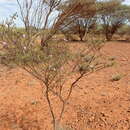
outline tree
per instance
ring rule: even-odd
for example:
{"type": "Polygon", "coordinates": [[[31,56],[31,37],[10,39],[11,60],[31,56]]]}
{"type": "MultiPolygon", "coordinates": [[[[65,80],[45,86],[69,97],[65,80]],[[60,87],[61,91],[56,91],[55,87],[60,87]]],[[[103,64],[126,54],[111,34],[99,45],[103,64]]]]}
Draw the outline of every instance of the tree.
{"type": "Polygon", "coordinates": [[[22,19],[25,26],[24,34],[18,31],[14,25],[14,20],[16,16],[11,17],[11,22],[9,21],[5,23],[5,26],[1,26],[2,32],[0,36],[2,40],[0,43],[2,45],[2,49],[0,52],[0,63],[9,66],[14,64],[21,68],[25,70],[37,79],[38,79],[41,84],[42,90],[46,98],[52,119],[53,125],[53,129],[55,130],[57,122],[60,124],[61,120],[62,120],[65,108],[70,98],[74,88],[76,87],[77,82],[85,76],[102,69],[105,67],[105,62],[102,58],[100,51],[102,45],[102,41],[92,41],[91,44],[86,44],[86,47],[76,53],[74,53],[70,50],[69,46],[52,41],[52,36],[58,31],[60,26],[63,22],[68,16],[72,16],[77,10],[76,9],[80,10],[81,5],[75,5],[71,7],[71,10],[67,10],[59,14],[53,24],[50,28],[48,33],[46,35],[46,31],[49,20],[50,12],[45,15],[47,19],[43,20],[43,10],[46,9],[44,5],[48,4],[50,8],[56,6],[54,0],[46,1],[40,0],[36,5],[34,1],[26,1],[23,5],[18,1],[19,6],[21,11],[22,19]],[[55,110],[53,106],[53,101],[52,96],[59,99],[62,105],[63,106],[59,106],[60,110],[59,118],[56,114],[55,110]],[[74,77],[72,82],[66,88],[66,83],[70,77],[74,77]],[[42,37],[42,46],[36,41],[40,37],[42,37]],[[45,47],[43,44],[45,42],[45,47]],[[52,6],[53,3],[55,6],[52,6]],[[34,16],[35,13],[35,18],[34,16]]]}
{"type": "Polygon", "coordinates": [[[69,25],[65,28],[60,31],[65,35],[65,36],[67,39],[68,40],[74,40],[73,37],[73,35],[75,35],[79,37],[80,41],[83,41],[84,36],[92,30],[94,30],[94,29],[96,25],[96,18],[92,18],[94,17],[90,18],[75,18],[74,22],[69,25]]]}
{"type": "Polygon", "coordinates": [[[90,33],[91,30],[95,30],[94,29],[96,25],[96,18],[92,17],[90,18],[85,18],[77,19],[75,22],[75,26],[73,26],[73,28],[75,32],[75,35],[76,33],[79,37],[81,42],[82,40],[83,42],[83,39],[85,35],[85,34],[90,33]]]}
{"type": "Polygon", "coordinates": [[[122,5],[121,2],[123,1],[117,0],[118,1],[111,0],[110,1],[100,2],[98,3],[100,4],[99,11],[99,16],[101,17],[101,21],[105,35],[107,40],[109,41],[113,38],[112,37],[117,31],[120,27],[125,24],[127,20],[128,10],[127,11],[128,7],[126,5],[122,5]]]}
{"type": "Polygon", "coordinates": [[[96,22],[96,16],[95,18],[96,10],[96,2],[95,0],[91,0],[83,1],[71,0],[73,1],[67,1],[65,4],[65,6],[62,6],[58,9],[63,12],[64,12],[64,10],[71,8],[71,5],[77,5],[75,4],[82,5],[82,8],[77,12],[75,12],[64,21],[61,27],[61,33],[62,32],[64,34],[68,41],[69,40],[73,40],[73,34],[76,34],[80,39],[80,41],[83,41],[83,39],[86,33],[87,33],[95,26],[96,22]],[[65,27],[66,28],[62,28],[64,25],[65,27]],[[72,24],[67,24],[70,23],[71,21],[71,23],[72,24]],[[71,20],[72,21],[73,21],[72,23],[71,20]]]}

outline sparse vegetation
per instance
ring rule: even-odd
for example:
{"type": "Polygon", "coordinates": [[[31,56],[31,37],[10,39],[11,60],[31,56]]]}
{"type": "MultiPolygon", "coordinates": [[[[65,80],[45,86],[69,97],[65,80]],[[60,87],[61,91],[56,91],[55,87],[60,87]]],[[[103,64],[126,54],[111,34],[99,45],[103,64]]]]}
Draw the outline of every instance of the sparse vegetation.
{"type": "Polygon", "coordinates": [[[99,3],[99,14],[101,16],[101,20],[103,24],[102,23],[103,30],[107,40],[109,41],[113,38],[112,37],[118,30],[120,28],[126,23],[129,15],[129,8],[130,10],[129,6],[123,5],[120,3],[123,1],[119,0],[115,1],[116,0],[110,0],[112,1],[107,1],[99,3]],[[101,8],[103,9],[100,10],[100,8],[101,8]]]}
{"type": "MultiPolygon", "coordinates": [[[[23,3],[23,8],[19,0],[17,1],[19,5],[22,17],[22,20],[25,26],[25,36],[20,32],[19,34],[14,27],[14,20],[16,19],[16,15],[12,16],[10,21],[6,22],[5,26],[2,26],[2,38],[4,42],[2,42],[3,47],[0,55],[1,59],[1,64],[9,66],[14,64],[23,69],[39,80],[40,84],[41,82],[42,90],[46,98],[51,115],[53,124],[53,129],[55,130],[57,121],[60,124],[67,104],[76,85],[82,78],[96,71],[103,69],[105,66],[105,62],[102,62],[102,57],[100,54],[100,50],[102,46],[102,41],[96,40],[95,42],[94,40],[88,44],[87,43],[85,48],[77,53],[72,53],[67,45],[60,43],[51,41],[52,37],[56,32],[61,24],[61,21],[69,16],[75,12],[75,6],[81,8],[76,2],[72,7],[72,11],[68,13],[68,9],[60,14],[59,13],[59,17],[50,30],[49,34],[44,34],[45,29],[46,29],[49,16],[52,12],[47,13],[46,20],[43,27],[42,23],[41,26],[37,23],[39,19],[43,15],[42,12],[44,10],[39,10],[40,7],[43,8],[45,3],[37,3],[41,6],[36,6],[36,10],[33,10],[36,15],[36,20],[32,21],[29,15],[34,3],[27,1],[23,3]],[[55,111],[53,107],[53,101],[50,96],[55,96],[55,98],[59,99],[62,104],[59,116],[57,118],[55,111]],[[66,83],[68,78],[75,77],[68,88],[66,88],[66,83]],[[41,42],[38,46],[37,41],[37,37],[41,37],[41,42]],[[40,26],[43,29],[39,29],[40,26]],[[85,55],[82,58],[81,55],[85,55]],[[26,10],[24,7],[26,5],[26,10]],[[67,12],[67,17],[66,15],[67,12]]],[[[52,3],[47,3],[48,5],[49,11],[53,9],[58,3],[53,5],[49,5],[52,3]]]]}
{"type": "Polygon", "coordinates": [[[117,73],[113,75],[111,79],[112,82],[121,80],[122,79],[122,75],[118,73],[117,73]]]}
{"type": "MultiPolygon", "coordinates": [[[[112,37],[129,19],[128,11],[130,7],[123,5],[121,0],[114,1],[114,0],[100,2],[95,0],[85,0],[87,1],[79,0],[69,0],[65,1],[59,0],[36,0],[38,1],[29,0],[23,1],[17,0],[18,5],[20,10],[22,22],[23,22],[24,26],[23,28],[17,28],[15,24],[15,20],[20,17],[16,14],[13,15],[5,21],[0,25],[0,64],[12,68],[20,68],[25,71],[32,76],[38,81],[40,85],[40,89],[43,97],[45,96],[48,107],[50,114],[51,121],[52,125],[51,129],[56,130],[69,130],[69,127],[60,127],[64,126],[64,115],[75,88],[77,88],[79,82],[89,75],[101,70],[107,67],[112,67],[116,62],[116,57],[112,56],[108,57],[103,55],[102,50],[105,44],[104,35],[108,41],[112,39],[112,37]],[[81,44],[76,44],[80,46],[76,51],[76,47],[72,47],[71,41],[77,40],[77,39],[81,41],[81,44]],[[53,16],[56,10],[57,12],[56,17],[53,16]],[[59,39],[59,34],[63,38],[59,39]],[[54,104],[58,101],[57,105],[54,104]],[[87,36],[87,42],[85,39],[87,36]]],[[[8,127],[12,127],[11,123],[16,124],[15,127],[25,130],[34,128],[37,130],[41,129],[38,123],[37,119],[31,122],[27,122],[28,118],[28,111],[26,112],[20,117],[18,122],[17,115],[15,112],[11,112],[11,119],[8,113],[0,117],[0,122],[4,121],[11,125],[8,127]]],[[[122,78],[121,74],[117,73],[112,76],[111,81],[118,81],[122,78]]],[[[27,83],[27,86],[33,86],[37,85],[32,80],[27,83]]],[[[106,125],[105,121],[99,118],[96,118],[97,114],[94,114],[94,118],[97,119],[103,123],[103,125],[106,125]]],[[[39,103],[37,101],[33,100],[30,105],[36,105],[39,103]]],[[[19,80],[15,80],[15,85],[19,84],[19,80]]]]}

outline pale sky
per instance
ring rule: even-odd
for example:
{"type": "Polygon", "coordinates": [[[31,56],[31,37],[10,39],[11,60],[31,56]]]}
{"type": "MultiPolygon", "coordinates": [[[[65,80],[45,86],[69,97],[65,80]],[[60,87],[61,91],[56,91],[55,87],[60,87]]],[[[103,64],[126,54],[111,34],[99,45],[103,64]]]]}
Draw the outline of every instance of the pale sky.
{"type": "MultiPolygon", "coordinates": [[[[0,22],[1,22],[7,18],[11,15],[17,12],[19,12],[18,7],[16,0],[0,0],[0,22]]],[[[20,20],[18,20],[16,21],[18,26],[21,26],[21,24],[20,20]]],[[[124,0],[126,1],[123,3],[128,4],[130,5],[130,0],[124,0]]]]}
{"type": "MultiPolygon", "coordinates": [[[[4,20],[10,16],[12,16],[14,13],[18,12],[18,6],[16,0],[0,0],[0,22],[4,22],[2,21],[4,20]]],[[[18,19],[16,22],[19,27],[21,23],[18,19]]]]}
{"type": "Polygon", "coordinates": [[[126,1],[123,3],[128,4],[130,5],[130,0],[124,0],[126,1]]]}

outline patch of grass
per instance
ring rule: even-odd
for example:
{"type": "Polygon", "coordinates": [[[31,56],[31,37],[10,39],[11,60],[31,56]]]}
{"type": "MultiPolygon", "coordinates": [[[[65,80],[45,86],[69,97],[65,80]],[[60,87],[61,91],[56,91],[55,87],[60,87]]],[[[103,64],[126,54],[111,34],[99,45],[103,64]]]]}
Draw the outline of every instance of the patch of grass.
{"type": "Polygon", "coordinates": [[[117,73],[113,75],[111,79],[112,82],[121,80],[121,79],[123,76],[121,74],[117,73]]]}
{"type": "Polygon", "coordinates": [[[36,85],[36,81],[34,80],[30,80],[29,82],[28,80],[27,86],[32,87],[30,86],[35,86],[36,85]]]}
{"type": "Polygon", "coordinates": [[[60,127],[55,129],[58,130],[73,130],[69,128],[65,128],[61,127],[63,128],[60,127]]]}
{"type": "Polygon", "coordinates": [[[57,122],[56,129],[57,130],[74,130],[70,128],[69,127],[60,125],[59,125],[57,122]]]}

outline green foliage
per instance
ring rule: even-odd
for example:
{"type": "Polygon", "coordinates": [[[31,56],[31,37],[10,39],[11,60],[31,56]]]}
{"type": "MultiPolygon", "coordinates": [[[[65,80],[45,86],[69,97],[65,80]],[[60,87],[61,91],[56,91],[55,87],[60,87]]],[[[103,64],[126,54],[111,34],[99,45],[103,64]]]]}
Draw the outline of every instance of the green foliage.
{"type": "Polygon", "coordinates": [[[126,24],[120,28],[117,33],[117,34],[122,35],[126,35],[124,34],[129,35],[130,35],[130,26],[126,24]]]}
{"type": "Polygon", "coordinates": [[[130,10],[128,6],[124,5],[122,5],[122,1],[118,0],[117,1],[113,0],[109,0],[111,1],[99,2],[100,7],[99,5],[99,15],[101,18],[103,25],[104,34],[106,35],[106,39],[109,41],[111,40],[113,35],[118,31],[118,29],[122,27],[127,21],[129,13],[129,9],[130,10]]]}
{"type": "Polygon", "coordinates": [[[76,1],[78,0],[72,0],[70,1],[66,1],[64,4],[64,6],[60,6],[59,9],[60,11],[64,12],[66,10],[72,10],[72,6],[74,6],[75,7],[73,11],[66,19],[67,20],[64,20],[60,28],[61,31],[65,36],[67,40],[75,40],[73,36],[74,34],[78,37],[80,41],[83,41],[83,39],[87,33],[95,27],[96,20],[97,20],[95,16],[96,12],[96,7],[95,0],[90,0],[92,1],[88,0],[84,1],[85,0],[76,1]]]}

